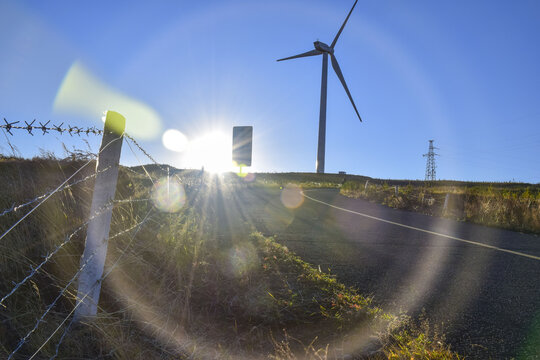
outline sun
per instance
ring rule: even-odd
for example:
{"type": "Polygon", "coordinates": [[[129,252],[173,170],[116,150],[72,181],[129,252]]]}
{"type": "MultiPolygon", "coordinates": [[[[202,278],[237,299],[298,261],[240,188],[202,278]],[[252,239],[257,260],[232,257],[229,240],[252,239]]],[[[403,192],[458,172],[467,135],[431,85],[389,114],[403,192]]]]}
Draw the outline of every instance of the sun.
{"type": "Polygon", "coordinates": [[[196,168],[200,168],[204,167],[205,170],[213,173],[221,173],[231,171],[233,170],[232,157],[232,141],[231,136],[219,131],[215,131],[204,135],[191,141],[186,149],[185,160],[187,167],[196,168]]]}

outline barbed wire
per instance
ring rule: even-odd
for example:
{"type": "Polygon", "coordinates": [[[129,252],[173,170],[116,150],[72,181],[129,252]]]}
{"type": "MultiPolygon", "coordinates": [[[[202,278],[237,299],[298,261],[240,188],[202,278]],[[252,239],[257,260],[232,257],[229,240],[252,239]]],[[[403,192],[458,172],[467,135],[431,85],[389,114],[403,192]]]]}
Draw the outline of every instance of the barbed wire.
{"type": "Polygon", "coordinates": [[[19,125],[20,121],[9,122],[3,117],[4,124],[0,124],[0,128],[5,129],[11,136],[15,135],[10,130],[23,130],[27,131],[30,135],[34,136],[33,131],[35,130],[42,131],[42,136],[50,132],[57,132],[58,134],[69,133],[71,136],[76,135],[86,134],[88,136],[89,134],[98,135],[102,135],[104,131],[95,127],[82,127],[67,125],[64,126],[63,122],[59,125],[52,124],[53,127],[49,126],[50,120],[45,123],[38,122],[39,126],[34,124],[36,119],[30,122],[24,121],[25,126],[19,125]]]}
{"type": "Polygon", "coordinates": [[[134,170],[127,166],[123,166],[122,169],[124,169],[136,175],[143,176],[145,175],[134,170]]]}
{"type": "Polygon", "coordinates": [[[144,166],[135,152],[131,146],[131,145],[128,140],[126,143],[134,156],[136,160],[142,168],[145,174],[150,180],[153,186],[154,184],[155,186],[154,180],[147,170],[145,166],[144,166]]]}
{"type": "MultiPolygon", "coordinates": [[[[45,341],[34,353],[29,359],[33,359],[52,338],[69,318],[84,301],[86,298],[98,284],[102,283],[118,265],[120,260],[125,254],[143,225],[150,219],[150,215],[153,209],[151,208],[141,222],[140,222],[132,227],[114,235],[111,239],[121,235],[132,230],[136,227],[138,227],[136,231],[131,236],[130,240],[115,262],[103,276],[92,286],[91,291],[87,292],[81,299],[77,299],[77,303],[68,315],[63,320],[53,332],[45,341]]],[[[66,327],[55,348],[55,354],[49,358],[51,360],[55,359],[58,355],[60,347],[71,327],[74,321],[73,317],[67,327],[66,327]]]]}
{"type": "MultiPolygon", "coordinates": [[[[0,217],[8,214],[12,212],[15,212],[38,201],[44,198],[52,193],[65,190],[71,187],[91,179],[95,177],[100,173],[104,172],[110,169],[112,167],[108,167],[77,181],[73,183],[65,185],[63,188],[51,190],[28,201],[24,203],[17,205],[14,203],[11,207],[4,210],[0,213],[0,217]]],[[[140,174],[133,170],[128,167],[125,168],[130,171],[139,175],[140,174]]],[[[146,173],[150,178],[153,181],[146,169],[145,170],[144,165],[141,165],[146,173]]],[[[134,153],[132,148],[130,147],[131,151],[134,153]]],[[[139,145],[137,144],[141,150],[139,145]]]]}
{"type": "MultiPolygon", "coordinates": [[[[49,126],[51,119],[44,123],[38,121],[39,125],[34,125],[36,118],[30,122],[24,121],[25,125],[16,125],[20,123],[19,121],[10,122],[3,118],[5,124],[0,124],[0,129],[5,129],[11,136],[15,136],[10,130],[22,130],[27,131],[29,135],[34,135],[32,131],[36,130],[42,131],[42,136],[51,132],[60,133],[58,134],[68,133],[72,136],[73,135],[89,134],[102,135],[104,130],[93,127],[82,127],[69,125],[62,123],[58,125],[53,124],[49,126]]],[[[150,160],[163,171],[167,171],[161,164],[156,161],[154,157],[137,142],[134,137],[125,132],[124,132],[123,136],[130,141],[150,160]]]]}
{"type": "MultiPolygon", "coordinates": [[[[10,208],[6,209],[1,213],[0,212],[0,217],[12,212],[16,212],[22,208],[32,204],[44,198],[56,190],[51,190],[26,202],[22,204],[17,205],[13,204],[10,208]]],[[[68,184],[56,191],[57,192],[63,191],[68,189],[74,186],[89,180],[95,177],[99,174],[105,172],[111,168],[111,166],[107,167],[108,168],[103,169],[76,181],[72,183],[68,184]]]]}
{"type": "MultiPolygon", "coordinates": [[[[15,354],[26,342],[31,335],[31,334],[35,332],[46,316],[67,291],[71,285],[79,276],[87,265],[97,252],[97,248],[86,260],[80,267],[73,277],[72,277],[60,292],[58,296],[49,304],[44,312],[36,322],[34,326],[19,342],[15,349],[8,355],[8,360],[12,359],[15,354]]],[[[145,218],[140,222],[127,229],[123,230],[108,238],[110,240],[120,236],[138,227],[140,228],[148,219],[148,215],[151,213],[152,209],[150,209],[145,218]]],[[[32,356],[31,359],[36,355],[57,331],[58,329],[48,338],[32,356]]],[[[69,314],[68,317],[72,314],[82,301],[80,301],[69,314]]],[[[92,286],[94,287],[106,277],[103,277],[92,286]]],[[[134,237],[138,231],[130,239],[129,245],[132,242],[134,237]]],[[[107,275],[111,272],[109,271],[106,275],[107,275]]],[[[65,322],[64,320],[61,324],[65,322]]]]}
{"type": "Polygon", "coordinates": [[[17,346],[11,353],[8,357],[8,360],[12,359],[16,352],[21,348],[31,335],[34,331],[35,332],[45,317],[56,304],[63,296],[68,289],[70,285],[74,282],[89,262],[95,255],[96,251],[93,252],[87,259],[72,278],[68,281],[67,285],[63,288],[59,294],[53,301],[53,302],[48,305],[45,311],[37,321],[32,329],[22,338],[20,340],[17,346]]]}
{"type": "MultiPolygon", "coordinates": [[[[147,201],[150,199],[126,199],[122,200],[118,200],[105,204],[94,216],[90,217],[87,221],[66,237],[64,241],[60,244],[51,252],[46,255],[44,260],[36,267],[31,267],[31,271],[23,280],[16,284],[12,290],[0,300],[0,306],[4,306],[3,303],[8,298],[30,279],[57,253],[80,231],[94,218],[100,215],[101,212],[113,203],[126,203],[140,201],[147,201]]],[[[87,180],[92,177],[97,175],[98,173],[91,175],[72,184],[65,185],[70,180],[91,162],[95,159],[90,159],[67,179],[55,189],[49,192],[18,206],[12,206],[12,208],[4,210],[0,216],[19,209],[41,200],[38,205],[28,212],[0,236],[0,240],[3,238],[44,202],[50,198],[53,194],[66,188],[87,180]]],[[[100,150],[96,157],[106,148],[119,138],[116,138],[100,150]]],[[[103,172],[109,169],[109,167],[100,171],[103,172]]]]}
{"type": "Polygon", "coordinates": [[[143,202],[153,201],[151,200],[153,199],[147,198],[143,199],[124,199],[114,200],[113,203],[117,204],[126,203],[143,202]]]}
{"type": "MultiPolygon", "coordinates": [[[[2,239],[20,223],[34,211],[42,204],[47,200],[63,186],[70,180],[74,177],[94,160],[94,158],[90,159],[82,166],[56,188],[53,192],[48,195],[43,199],[33,208],[22,217],[14,224],[0,236],[0,240],[2,239]]],[[[95,156],[96,158],[103,151],[113,143],[122,138],[115,138],[103,147],[95,156]]]]}
{"type": "MultiPolygon", "coordinates": [[[[52,127],[47,125],[50,125],[51,119],[44,123],[38,121],[39,125],[34,125],[36,118],[30,122],[24,121],[25,126],[19,125],[20,121],[9,122],[3,117],[4,124],[0,124],[0,129],[5,129],[11,136],[15,136],[10,130],[22,130],[27,131],[29,135],[34,135],[32,131],[37,130],[42,131],[42,135],[48,134],[50,132],[56,132],[60,134],[67,133],[71,135],[91,134],[98,135],[103,135],[104,130],[93,127],[82,127],[69,125],[62,123],[59,125],[52,124],[52,127]]],[[[134,137],[125,132],[124,132],[123,136],[130,141],[149,159],[162,170],[167,171],[161,164],[156,161],[154,157],[137,142],[134,137]]]]}
{"type": "Polygon", "coordinates": [[[131,135],[124,133],[124,137],[131,141],[141,152],[157,166],[163,171],[166,171],[166,169],[153,158],[131,135]]]}
{"type": "MultiPolygon", "coordinates": [[[[147,201],[150,199],[133,199],[129,200],[127,199],[125,200],[115,201],[111,201],[105,204],[92,216],[84,223],[75,229],[70,235],[66,236],[63,242],[57,245],[53,251],[48,253],[44,256],[44,260],[39,264],[36,267],[30,266],[31,270],[29,274],[19,282],[15,284],[11,291],[4,296],[0,301],[0,306],[5,308],[4,301],[8,299],[12,295],[23,285],[34,276],[38,273],[43,266],[50,261],[52,257],[60,251],[64,246],[70,242],[74,236],[78,233],[93,220],[97,217],[101,215],[114,203],[124,203],[142,201],[147,201]]],[[[120,234],[115,235],[108,238],[110,239],[114,238],[120,234]]]]}
{"type": "Polygon", "coordinates": [[[70,242],[73,237],[87,225],[93,219],[91,219],[86,222],[78,227],[75,231],[73,231],[70,235],[66,236],[64,241],[58,245],[56,247],[53,251],[47,254],[42,262],[36,267],[30,266],[31,272],[24,278],[20,282],[16,283],[12,290],[3,297],[0,301],[0,306],[7,307],[2,303],[6,300],[12,295],[23,285],[36,274],[37,274],[40,269],[65,245],[70,242]]]}
{"type": "Polygon", "coordinates": [[[47,200],[55,193],[65,184],[90,163],[93,159],[91,159],[86,163],[67,179],[61,184],[53,191],[44,197],[38,204],[38,205],[28,212],[22,217],[13,225],[0,236],[0,240],[3,238],[11,231],[21,222],[34,211],[44,202],[47,200]]]}
{"type": "MultiPolygon", "coordinates": [[[[12,230],[55,193],[62,191],[95,177],[101,172],[108,171],[110,167],[85,177],[72,183],[67,183],[99,156],[102,151],[119,138],[106,145],[96,154],[56,188],[23,203],[18,205],[13,204],[10,208],[4,210],[0,213],[0,217],[19,210],[38,202],[35,206],[0,236],[0,241],[12,230]]],[[[56,254],[96,217],[100,215],[113,204],[121,204],[137,202],[147,202],[152,199],[122,199],[109,201],[84,223],[66,236],[62,242],[44,256],[44,260],[35,267],[30,264],[30,271],[27,276],[15,285],[0,301],[0,307],[6,308],[5,301],[39,272],[52,258],[56,254]]],[[[61,125],[50,124],[50,120],[44,123],[38,121],[39,125],[34,125],[36,119],[30,122],[24,121],[25,126],[19,125],[20,121],[8,122],[4,117],[4,124],[0,124],[0,128],[14,137],[12,130],[22,130],[34,137],[33,131],[41,131],[43,135],[53,132],[60,134],[67,133],[71,136],[85,134],[103,135],[104,131],[93,127],[82,127],[60,124],[61,125]]],[[[19,341],[16,347],[9,356],[8,360],[12,359],[37,329],[61,298],[65,296],[67,291],[97,252],[93,252],[86,260],[63,288],[55,299],[48,305],[31,330],[23,337],[19,341]]],[[[143,224],[149,220],[153,207],[152,206],[142,221],[129,228],[119,232],[108,239],[113,239],[137,228],[136,232],[132,234],[131,239],[113,265],[93,286],[94,287],[108,277],[113,270],[119,263],[120,259],[124,256],[143,224]]],[[[77,303],[66,317],[30,358],[34,358],[52,338],[81,304],[88,295],[88,293],[81,299],[77,299],[77,303]]],[[[162,171],[168,171],[160,164],[129,134],[123,133],[128,145],[135,156],[137,156],[129,144],[130,141],[149,159],[162,171]]],[[[50,359],[56,358],[61,344],[72,325],[74,317],[65,329],[56,347],[55,353],[50,359]]],[[[141,164],[144,171],[153,183],[154,181],[144,166],[141,164]]]]}

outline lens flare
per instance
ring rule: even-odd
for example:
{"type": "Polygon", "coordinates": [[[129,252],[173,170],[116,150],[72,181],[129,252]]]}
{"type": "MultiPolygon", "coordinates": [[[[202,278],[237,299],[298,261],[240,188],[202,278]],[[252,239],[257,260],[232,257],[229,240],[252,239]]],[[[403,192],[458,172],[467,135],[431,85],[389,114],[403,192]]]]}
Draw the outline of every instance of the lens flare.
{"type": "Polygon", "coordinates": [[[55,112],[71,115],[80,115],[100,119],[102,112],[108,109],[116,111],[124,115],[126,119],[126,132],[131,135],[143,139],[152,139],[157,137],[161,131],[162,122],[159,115],[154,109],[140,101],[126,95],[115,89],[99,79],[79,63],[75,62],[70,68],[64,78],[56,96],[53,107],[55,112]]]}
{"type": "Polygon", "coordinates": [[[162,140],[163,145],[168,149],[172,151],[178,152],[182,152],[186,150],[189,144],[188,139],[183,133],[175,129],[168,129],[163,133],[162,140]]]}
{"type": "Polygon", "coordinates": [[[248,274],[253,267],[259,264],[256,248],[255,250],[254,246],[248,243],[244,243],[232,247],[229,252],[229,272],[232,276],[237,277],[242,277],[248,274]]]}
{"type": "Polygon", "coordinates": [[[302,193],[302,189],[298,185],[294,184],[287,184],[282,191],[281,196],[281,201],[285,207],[290,208],[288,209],[293,209],[297,208],[301,206],[304,200],[302,193]]]}
{"type": "Polygon", "coordinates": [[[156,207],[160,210],[164,212],[174,213],[183,208],[186,202],[186,197],[184,188],[180,182],[175,178],[169,178],[165,177],[156,182],[152,191],[152,199],[156,207]]]}

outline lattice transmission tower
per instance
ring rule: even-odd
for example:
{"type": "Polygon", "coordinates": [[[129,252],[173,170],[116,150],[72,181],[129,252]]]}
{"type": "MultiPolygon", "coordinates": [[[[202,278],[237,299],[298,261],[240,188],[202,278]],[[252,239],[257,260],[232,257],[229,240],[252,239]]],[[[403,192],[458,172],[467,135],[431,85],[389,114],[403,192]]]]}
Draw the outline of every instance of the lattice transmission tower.
{"type": "Polygon", "coordinates": [[[439,156],[439,154],[435,153],[434,150],[437,149],[433,144],[434,140],[429,140],[429,149],[427,154],[423,154],[424,157],[427,157],[426,169],[425,176],[425,180],[428,181],[435,181],[436,179],[436,171],[435,156],[439,156]]]}

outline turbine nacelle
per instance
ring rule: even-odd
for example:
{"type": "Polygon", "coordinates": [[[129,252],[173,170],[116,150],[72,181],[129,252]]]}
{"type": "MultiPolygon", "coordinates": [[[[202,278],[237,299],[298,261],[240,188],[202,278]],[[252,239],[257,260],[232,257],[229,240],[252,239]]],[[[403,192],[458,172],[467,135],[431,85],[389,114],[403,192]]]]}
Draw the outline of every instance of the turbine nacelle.
{"type": "Polygon", "coordinates": [[[315,41],[314,44],[315,49],[321,52],[332,54],[334,53],[334,49],[328,45],[324,43],[319,41],[315,41]]]}

